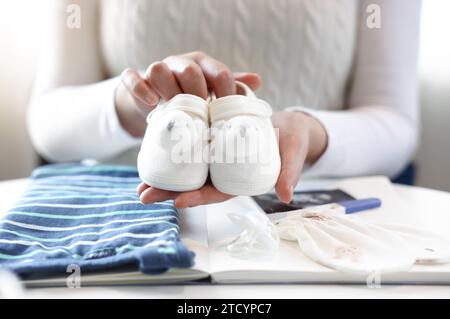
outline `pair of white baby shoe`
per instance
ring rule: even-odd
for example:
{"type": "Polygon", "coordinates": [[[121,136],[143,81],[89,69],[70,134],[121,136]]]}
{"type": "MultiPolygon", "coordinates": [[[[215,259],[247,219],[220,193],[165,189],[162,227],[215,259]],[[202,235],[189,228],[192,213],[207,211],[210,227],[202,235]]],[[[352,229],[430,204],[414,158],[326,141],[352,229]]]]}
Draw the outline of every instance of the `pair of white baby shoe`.
{"type": "Polygon", "coordinates": [[[160,103],[147,117],[148,127],[138,157],[138,169],[140,177],[146,184],[161,189],[173,191],[188,191],[198,189],[205,184],[209,175],[212,183],[219,191],[232,195],[245,195],[249,196],[266,193],[274,187],[280,171],[280,159],[277,139],[271,120],[272,110],[268,103],[256,97],[249,87],[242,83],[236,82],[245,95],[233,95],[217,98],[213,95],[206,100],[190,94],[179,94],[168,101],[160,103]]]}

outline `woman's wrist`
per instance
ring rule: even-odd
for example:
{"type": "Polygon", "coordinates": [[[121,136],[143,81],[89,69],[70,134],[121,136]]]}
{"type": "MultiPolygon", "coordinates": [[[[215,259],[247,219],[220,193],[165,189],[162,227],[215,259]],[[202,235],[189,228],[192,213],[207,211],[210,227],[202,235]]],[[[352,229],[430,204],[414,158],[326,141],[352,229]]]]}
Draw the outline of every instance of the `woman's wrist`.
{"type": "Polygon", "coordinates": [[[141,137],[145,134],[146,124],[145,118],[136,107],[132,107],[134,102],[133,98],[121,82],[116,89],[114,95],[115,107],[119,122],[123,129],[128,132],[131,136],[136,137],[141,137]]]}
{"type": "Polygon", "coordinates": [[[319,160],[322,155],[325,151],[327,147],[328,141],[328,136],[325,128],[319,120],[312,116],[306,113],[303,113],[305,122],[308,128],[309,134],[309,144],[308,153],[306,158],[306,162],[310,165],[312,165],[319,160]]]}

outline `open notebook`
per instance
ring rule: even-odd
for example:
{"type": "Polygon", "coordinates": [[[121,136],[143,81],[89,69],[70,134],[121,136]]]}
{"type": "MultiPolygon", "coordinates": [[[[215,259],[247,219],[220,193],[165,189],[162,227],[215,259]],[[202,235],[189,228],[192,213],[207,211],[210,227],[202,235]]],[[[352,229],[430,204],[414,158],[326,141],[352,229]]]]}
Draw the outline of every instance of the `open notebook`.
{"type": "MultiPolygon", "coordinates": [[[[144,275],[132,269],[123,269],[101,273],[81,274],[81,286],[96,285],[196,283],[203,282],[222,283],[357,283],[366,284],[370,278],[342,273],[317,264],[303,255],[295,242],[281,241],[278,253],[270,258],[262,259],[244,260],[230,257],[225,248],[241,231],[227,218],[227,212],[246,211],[260,209],[252,199],[247,197],[238,197],[223,203],[188,209],[181,213],[182,241],[196,254],[194,267],[186,269],[172,269],[161,275],[144,275]]],[[[416,226],[420,224],[420,218],[397,195],[389,180],[383,177],[364,177],[337,181],[304,182],[301,190],[322,189],[340,189],[357,198],[370,197],[379,197],[383,202],[382,207],[374,210],[358,213],[359,217],[372,221],[402,223],[416,226]]],[[[450,284],[450,264],[428,266],[416,265],[406,272],[384,274],[378,279],[383,283],[409,283],[450,284]]],[[[66,278],[59,277],[25,281],[26,285],[31,287],[44,286],[66,286],[66,278]]]]}

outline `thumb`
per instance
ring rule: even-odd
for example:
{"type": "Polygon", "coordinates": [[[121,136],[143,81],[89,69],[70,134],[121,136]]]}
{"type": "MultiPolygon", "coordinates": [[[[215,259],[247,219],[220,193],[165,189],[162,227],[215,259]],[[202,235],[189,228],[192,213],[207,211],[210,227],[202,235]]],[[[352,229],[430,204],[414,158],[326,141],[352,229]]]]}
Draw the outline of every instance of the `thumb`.
{"type": "Polygon", "coordinates": [[[303,143],[299,140],[286,140],[284,141],[280,140],[280,145],[281,169],[279,177],[275,186],[276,191],[280,200],[288,204],[292,199],[294,188],[298,182],[306,156],[308,147],[307,143],[303,143]]]}
{"type": "Polygon", "coordinates": [[[261,78],[259,74],[255,73],[243,72],[236,72],[238,73],[234,73],[235,80],[242,82],[250,87],[253,91],[257,90],[260,86],[261,82],[261,78]]]}

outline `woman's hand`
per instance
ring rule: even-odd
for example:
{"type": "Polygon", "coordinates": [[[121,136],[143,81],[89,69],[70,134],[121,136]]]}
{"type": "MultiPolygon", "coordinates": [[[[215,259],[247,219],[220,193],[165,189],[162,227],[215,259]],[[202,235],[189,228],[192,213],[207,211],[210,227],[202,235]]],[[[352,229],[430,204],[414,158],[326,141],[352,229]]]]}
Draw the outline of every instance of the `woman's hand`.
{"type": "Polygon", "coordinates": [[[197,190],[182,192],[176,192],[163,190],[152,187],[142,182],[137,188],[137,192],[140,197],[141,203],[146,204],[173,199],[174,199],[174,204],[176,208],[185,208],[192,207],[225,201],[233,197],[232,195],[225,194],[219,191],[209,182],[197,190]]]}
{"type": "MultiPolygon", "coordinates": [[[[281,171],[275,188],[280,200],[287,203],[291,201],[294,188],[298,181],[305,162],[311,165],[317,161],[325,150],[327,143],[327,135],[325,129],[318,120],[304,113],[298,112],[275,112],[272,117],[273,126],[278,130],[279,144],[281,163],[281,171]]],[[[209,183],[198,190],[180,193],[160,190],[141,183],[138,187],[138,193],[142,202],[149,203],[171,199],[175,199],[175,206],[178,208],[183,208],[225,201],[233,196],[231,196],[220,192],[209,183]]]]}
{"type": "Polygon", "coordinates": [[[301,112],[275,112],[272,117],[273,126],[278,130],[279,145],[281,161],[281,171],[275,187],[278,196],[281,201],[288,203],[291,201],[294,189],[300,178],[304,163],[313,164],[318,160],[325,150],[327,146],[327,134],[325,129],[321,123],[313,117],[301,112]]]}
{"type": "Polygon", "coordinates": [[[201,52],[192,52],[180,55],[168,57],[162,61],[155,62],[150,65],[144,75],[133,69],[126,69],[121,76],[121,83],[116,90],[115,97],[116,110],[122,127],[133,136],[139,137],[144,135],[146,127],[146,116],[158,103],[160,99],[168,100],[180,93],[187,93],[199,96],[206,99],[209,91],[213,90],[218,97],[235,94],[236,90],[235,80],[243,82],[255,90],[260,86],[260,79],[258,75],[253,73],[232,73],[226,65],[201,52]]]}

